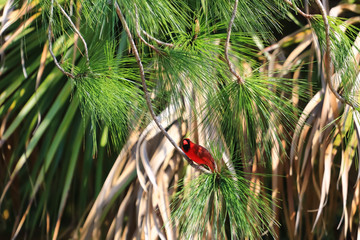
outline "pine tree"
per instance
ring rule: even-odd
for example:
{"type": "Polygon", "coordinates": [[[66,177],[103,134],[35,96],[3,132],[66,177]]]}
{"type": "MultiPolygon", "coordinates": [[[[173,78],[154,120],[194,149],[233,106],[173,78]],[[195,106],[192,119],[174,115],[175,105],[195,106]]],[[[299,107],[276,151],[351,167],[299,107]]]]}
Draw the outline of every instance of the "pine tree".
{"type": "Polygon", "coordinates": [[[2,190],[0,205],[5,228],[0,231],[12,238],[43,235],[53,238],[108,239],[117,238],[208,239],[311,238],[357,236],[359,191],[357,163],[360,139],[358,77],[359,56],[358,4],[329,5],[329,1],[257,0],[253,1],[223,0],[193,1],[144,0],[100,1],[19,1],[9,0],[1,5],[2,13],[0,33],[1,48],[0,113],[2,122],[0,133],[2,190]],[[180,148],[181,140],[186,137],[207,148],[216,160],[216,171],[197,165],[180,148]],[[298,31],[289,31],[286,27],[295,25],[298,31]]]}

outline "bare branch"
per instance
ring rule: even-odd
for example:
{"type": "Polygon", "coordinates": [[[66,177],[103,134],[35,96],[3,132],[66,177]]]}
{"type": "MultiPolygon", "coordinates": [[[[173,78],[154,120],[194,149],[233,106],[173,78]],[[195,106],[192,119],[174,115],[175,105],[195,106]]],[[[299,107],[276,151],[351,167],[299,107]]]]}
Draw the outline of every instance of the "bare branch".
{"type": "Polygon", "coordinates": [[[164,45],[164,46],[173,48],[174,46],[174,44],[167,43],[159,40],[149,34],[144,30],[143,30],[139,24],[138,11],[136,4],[135,3],[136,19],[136,30],[137,34],[141,41],[142,41],[148,46],[153,49],[158,53],[160,54],[161,53],[157,48],[146,41],[141,35],[141,33],[142,32],[147,38],[154,41],[159,45],[164,45]],[[142,31],[140,32],[140,29],[142,31]]]}
{"type": "Polygon", "coordinates": [[[358,108],[357,104],[354,105],[353,103],[343,98],[337,91],[334,87],[331,81],[331,76],[330,72],[331,60],[330,55],[331,57],[330,27],[326,11],[320,0],[315,0],[316,3],[320,9],[324,23],[326,39],[326,49],[324,59],[325,57],[325,78],[329,87],[332,92],[336,97],[340,101],[345,104],[347,104],[356,109],[358,108]]]}
{"type": "Polygon", "coordinates": [[[293,4],[291,0],[283,0],[292,7],[293,7],[295,11],[304,17],[308,19],[312,18],[313,16],[314,15],[304,13],[303,11],[294,4],[293,4]]]}
{"type": "Polygon", "coordinates": [[[137,35],[143,43],[155,51],[159,54],[161,54],[161,51],[151,44],[146,41],[141,35],[139,24],[138,11],[136,4],[135,5],[135,16],[136,14],[135,19],[136,23],[135,26],[137,35]]]}
{"type": "Polygon", "coordinates": [[[230,72],[238,79],[238,83],[241,84],[245,83],[244,82],[243,78],[238,74],[236,72],[233,67],[231,61],[230,63],[229,55],[228,50],[229,52],[230,35],[231,36],[232,25],[233,25],[237,10],[238,2],[238,0],[236,0],[234,6],[234,7],[230,21],[228,26],[227,33],[227,38],[225,44],[225,58],[227,63],[229,67],[230,72]]]}
{"type": "Polygon", "coordinates": [[[142,82],[143,89],[147,105],[149,109],[151,115],[154,121],[161,131],[171,143],[180,154],[187,160],[190,165],[196,169],[207,173],[211,173],[211,172],[202,167],[195,164],[180,148],[166,131],[159,122],[153,110],[152,105],[148,91],[146,82],[145,78],[144,69],[137,49],[131,33],[123,14],[119,6],[115,0],[115,5],[116,11],[121,22],[128,36],[129,42],[135,56],[140,71],[140,75],[142,82]]]}
{"type": "Polygon", "coordinates": [[[51,0],[50,16],[49,23],[48,35],[49,47],[49,51],[53,59],[55,64],[60,71],[67,76],[74,79],[75,77],[74,75],[65,71],[60,65],[56,58],[52,50],[52,30],[51,24],[52,26],[53,16],[54,0],[51,0]]]}
{"type": "Polygon", "coordinates": [[[145,30],[141,29],[143,34],[148,38],[151,40],[155,41],[158,45],[164,45],[164,46],[173,48],[174,46],[174,44],[168,43],[162,41],[157,39],[146,32],[145,30]]]}
{"type": "Polygon", "coordinates": [[[68,16],[66,12],[56,0],[56,4],[59,6],[60,10],[62,13],[66,18],[67,19],[74,30],[80,38],[82,41],[84,45],[85,52],[87,63],[88,68],[90,63],[88,51],[87,44],[85,40],[81,34],[80,32],[72,21],[70,17],[68,16]]]}

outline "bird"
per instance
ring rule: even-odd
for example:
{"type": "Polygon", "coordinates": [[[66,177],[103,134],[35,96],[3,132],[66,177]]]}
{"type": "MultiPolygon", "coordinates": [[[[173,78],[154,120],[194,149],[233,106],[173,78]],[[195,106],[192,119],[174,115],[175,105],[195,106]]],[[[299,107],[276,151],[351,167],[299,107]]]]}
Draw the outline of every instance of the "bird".
{"type": "Polygon", "coordinates": [[[200,165],[204,165],[208,166],[211,170],[213,173],[215,170],[215,163],[214,159],[208,150],[200,145],[194,143],[187,138],[186,138],[182,140],[182,145],[181,147],[185,154],[194,162],[200,165]]]}

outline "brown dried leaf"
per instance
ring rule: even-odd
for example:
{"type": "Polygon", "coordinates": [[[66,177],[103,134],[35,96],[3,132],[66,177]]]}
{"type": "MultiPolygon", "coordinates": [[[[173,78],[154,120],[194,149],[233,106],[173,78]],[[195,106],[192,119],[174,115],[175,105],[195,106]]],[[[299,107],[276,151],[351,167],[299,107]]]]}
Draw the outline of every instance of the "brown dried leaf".
{"type": "Polygon", "coordinates": [[[360,14],[360,5],[358,4],[341,4],[332,8],[329,13],[329,16],[333,16],[336,17],[340,15],[341,14],[346,11],[351,11],[360,14]]]}
{"type": "Polygon", "coordinates": [[[321,194],[319,207],[316,218],[313,225],[312,231],[314,231],[316,225],[320,217],[324,207],[326,205],[327,197],[329,192],[331,180],[331,171],[332,161],[333,155],[332,157],[333,144],[331,141],[327,146],[325,151],[324,162],[324,172],[322,181],[321,194]]]}
{"type": "Polygon", "coordinates": [[[311,114],[321,101],[321,92],[318,92],[309,102],[304,109],[296,126],[292,140],[291,144],[290,153],[290,174],[291,176],[293,171],[292,169],[294,158],[296,154],[296,150],[297,146],[302,144],[303,143],[299,141],[299,135],[300,137],[301,130],[306,122],[306,118],[307,120],[310,114],[311,114]]]}

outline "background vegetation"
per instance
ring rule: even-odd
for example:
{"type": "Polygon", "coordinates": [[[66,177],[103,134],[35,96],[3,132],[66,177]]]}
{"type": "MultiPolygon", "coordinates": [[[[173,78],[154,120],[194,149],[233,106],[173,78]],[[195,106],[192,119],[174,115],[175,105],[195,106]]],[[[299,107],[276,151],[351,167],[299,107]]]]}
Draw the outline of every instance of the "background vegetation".
{"type": "Polygon", "coordinates": [[[351,0],[335,1],[265,0],[243,1],[234,0],[180,1],[158,0],[67,1],[49,0],[27,1],[8,0],[0,2],[0,121],[0,186],[0,237],[6,239],[114,239],[144,238],[149,239],[244,239],[274,238],[279,239],[345,239],[358,237],[359,228],[360,172],[358,165],[360,146],[359,83],[358,68],[360,59],[359,44],[360,5],[351,0]],[[185,136],[210,150],[217,162],[217,172],[213,173],[191,162],[177,146],[185,136]]]}

